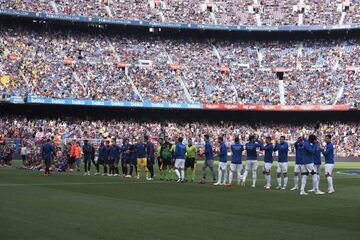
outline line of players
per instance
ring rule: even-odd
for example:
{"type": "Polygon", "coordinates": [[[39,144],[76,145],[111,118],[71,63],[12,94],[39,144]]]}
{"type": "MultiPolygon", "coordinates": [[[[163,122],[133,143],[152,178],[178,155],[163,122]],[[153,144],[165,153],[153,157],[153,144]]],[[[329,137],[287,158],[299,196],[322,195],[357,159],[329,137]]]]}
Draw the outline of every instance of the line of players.
{"type": "MultiPolygon", "coordinates": [[[[288,157],[289,145],[283,136],[273,144],[271,137],[266,137],[265,142],[259,141],[255,135],[251,135],[248,142],[244,145],[241,144],[239,138],[235,137],[234,143],[230,146],[231,156],[231,161],[229,175],[227,166],[228,156],[228,149],[222,137],[218,137],[219,147],[217,151],[219,158],[217,179],[214,169],[214,158],[215,152],[211,143],[209,135],[204,135],[205,145],[204,151],[205,161],[202,170],[202,178],[200,183],[205,183],[207,168],[209,168],[212,175],[214,185],[223,185],[232,186],[234,174],[237,174],[237,184],[245,186],[248,173],[252,172],[252,187],[255,187],[257,179],[258,157],[258,151],[264,151],[264,166],[263,173],[265,177],[265,189],[271,189],[271,170],[274,152],[278,151],[277,180],[278,184],[277,189],[286,189],[288,182],[288,157]],[[244,172],[241,176],[243,152],[246,151],[246,163],[244,172]]],[[[140,169],[144,169],[147,180],[153,180],[154,176],[155,152],[155,147],[147,135],[135,144],[129,144],[128,139],[124,139],[123,146],[116,145],[116,139],[109,140],[102,142],[98,150],[98,160],[95,162],[95,148],[85,140],[82,148],[85,171],[85,175],[90,175],[91,161],[96,166],[96,175],[100,175],[100,166],[103,166],[103,175],[112,176],[119,176],[119,165],[121,161],[122,174],[126,177],[131,177],[135,169],[137,179],[140,178],[140,169]]],[[[329,134],[325,138],[326,147],[322,148],[315,135],[311,135],[306,139],[300,136],[295,143],[296,159],[294,171],[294,186],[291,190],[299,190],[299,179],[301,175],[300,195],[307,195],[305,188],[308,176],[312,176],[313,187],[310,191],[316,194],[324,194],[319,188],[321,161],[321,153],[325,158],[325,174],[328,184],[328,193],[334,193],[332,173],[334,165],[334,148],[329,134]]],[[[160,144],[157,150],[158,161],[160,172],[160,180],[166,180],[172,178],[171,174],[175,173],[178,182],[183,182],[185,178],[185,169],[191,168],[190,182],[195,180],[195,169],[197,149],[189,139],[188,145],[183,144],[183,138],[179,137],[176,144],[172,144],[165,138],[158,139],[160,144]]],[[[53,149],[49,140],[43,147],[42,151],[45,162],[45,175],[50,173],[48,167],[51,161],[51,156],[53,149]]]]}
{"type": "MultiPolygon", "coordinates": [[[[235,141],[231,146],[231,150],[232,154],[229,175],[229,179],[227,179],[227,148],[222,137],[218,138],[219,146],[219,157],[218,180],[214,185],[223,185],[232,186],[233,180],[233,174],[237,174],[238,185],[245,185],[248,174],[252,171],[252,187],[255,187],[257,179],[258,157],[258,150],[264,151],[264,166],[263,173],[265,177],[265,189],[271,189],[271,168],[274,160],[273,158],[274,152],[278,151],[277,180],[278,186],[275,188],[286,190],[288,182],[288,158],[289,144],[285,141],[285,137],[281,135],[279,143],[277,140],[273,145],[271,137],[266,137],[265,143],[261,143],[253,134],[244,146],[240,144],[238,136],[235,141]],[[245,149],[246,153],[246,162],[244,174],[241,176],[242,166],[242,154],[245,149]]],[[[301,174],[300,194],[305,195],[309,194],[305,190],[308,175],[312,175],[313,188],[308,191],[317,194],[325,194],[319,189],[321,162],[321,154],[323,154],[325,161],[325,174],[328,184],[328,193],[334,193],[333,180],[332,174],[334,166],[334,148],[331,139],[331,135],[326,135],[325,140],[326,146],[322,148],[315,135],[310,135],[307,140],[303,137],[299,137],[295,143],[296,157],[294,172],[294,186],[291,190],[299,190],[299,178],[301,174]]],[[[207,151],[206,149],[211,149],[211,144],[206,138],[206,147],[205,151],[206,159],[212,159],[211,152],[207,151]]]]}

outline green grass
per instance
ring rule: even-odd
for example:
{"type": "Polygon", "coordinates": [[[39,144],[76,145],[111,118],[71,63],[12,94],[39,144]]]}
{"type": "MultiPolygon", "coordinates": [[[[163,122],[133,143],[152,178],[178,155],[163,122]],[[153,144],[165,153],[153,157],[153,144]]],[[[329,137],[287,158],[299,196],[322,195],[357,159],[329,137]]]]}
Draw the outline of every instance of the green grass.
{"type": "MultiPolygon", "coordinates": [[[[204,185],[186,183],[182,184],[156,181],[149,183],[139,180],[125,180],[120,178],[96,176],[85,177],[77,173],[57,173],[45,178],[38,172],[19,170],[12,168],[0,168],[0,239],[88,239],[177,239],[181,240],[190,239],[302,239],[341,239],[345,240],[360,239],[360,176],[335,174],[334,179],[336,193],[332,195],[318,195],[300,196],[298,192],[275,190],[267,191],[263,189],[264,181],[259,168],[258,174],[260,178],[255,189],[250,187],[238,188],[215,187],[209,184],[204,185]]],[[[360,163],[336,163],[336,170],[353,169],[360,169],[360,163]]],[[[320,185],[323,191],[328,187],[323,176],[320,185]]],[[[288,185],[293,186],[292,173],[288,185]]],[[[272,179],[275,186],[275,178],[273,174],[272,179]]],[[[308,187],[312,183],[308,179],[308,187]]]]}

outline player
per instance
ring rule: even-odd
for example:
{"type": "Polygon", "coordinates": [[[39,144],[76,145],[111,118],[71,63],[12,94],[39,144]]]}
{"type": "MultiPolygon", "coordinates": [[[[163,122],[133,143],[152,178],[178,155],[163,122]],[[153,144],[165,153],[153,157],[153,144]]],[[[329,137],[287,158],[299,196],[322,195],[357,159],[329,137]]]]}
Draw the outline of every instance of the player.
{"type": "Polygon", "coordinates": [[[195,180],[195,168],[196,162],[197,150],[196,146],[193,145],[192,140],[193,139],[189,138],[188,144],[186,147],[186,153],[185,170],[185,174],[187,173],[187,169],[190,168],[191,168],[191,173],[190,182],[194,182],[195,180]]]}
{"type": "Polygon", "coordinates": [[[245,144],[245,147],[247,155],[245,171],[243,177],[243,183],[241,183],[245,186],[247,176],[249,171],[252,171],[252,176],[253,180],[252,183],[252,187],[254,187],[256,186],[257,176],[257,169],[258,165],[257,158],[257,148],[261,148],[261,144],[256,140],[256,136],[254,135],[250,135],[249,138],[249,142],[245,144]]]}
{"type": "Polygon", "coordinates": [[[141,138],[135,146],[137,162],[137,179],[140,179],[140,173],[142,167],[144,169],[146,178],[148,178],[147,158],[146,146],[143,140],[141,138]]]}
{"type": "Polygon", "coordinates": [[[179,136],[178,141],[175,146],[174,157],[175,155],[175,163],[174,168],[175,166],[175,172],[178,178],[177,182],[184,182],[185,173],[184,169],[185,165],[186,149],[186,146],[181,142],[183,142],[183,138],[179,136]]]}
{"type": "Polygon", "coordinates": [[[121,151],[120,147],[116,143],[116,138],[113,138],[112,140],[111,149],[110,153],[112,161],[112,172],[113,176],[119,176],[119,166],[121,151]]]}
{"type": "Polygon", "coordinates": [[[203,177],[201,181],[200,180],[200,184],[204,184],[206,179],[206,169],[209,168],[211,172],[213,179],[213,183],[217,182],[216,181],[216,178],[214,169],[213,150],[211,143],[209,139],[210,139],[209,135],[205,134],[207,135],[204,135],[205,144],[205,148],[204,152],[205,156],[205,160],[204,164],[202,168],[202,175],[203,177]]]}
{"type": "Polygon", "coordinates": [[[82,148],[83,153],[84,169],[84,176],[90,176],[91,159],[92,159],[93,152],[93,148],[88,142],[88,140],[84,140],[84,144],[82,148]]]}
{"type": "MultiPolygon", "coordinates": [[[[305,192],[306,183],[308,175],[311,173],[313,181],[313,186],[316,186],[316,182],[317,178],[316,173],[314,170],[314,161],[316,150],[316,145],[317,137],[313,134],[309,136],[308,140],[304,141],[304,154],[303,163],[301,167],[302,175],[301,186],[300,195],[307,195],[309,194],[305,192]]],[[[314,193],[318,194],[317,192],[314,193]]]]}
{"type": "Polygon", "coordinates": [[[47,139],[46,143],[43,145],[42,150],[42,157],[44,161],[45,167],[44,177],[45,176],[49,176],[50,172],[50,168],[53,157],[56,155],[55,151],[50,139],[47,139]]]}
{"type": "Polygon", "coordinates": [[[171,168],[171,161],[172,157],[171,150],[172,145],[171,144],[167,139],[165,136],[164,139],[162,142],[160,149],[160,154],[161,166],[164,180],[170,180],[171,168]]]}
{"type": "Polygon", "coordinates": [[[241,181],[242,161],[242,153],[244,149],[243,145],[241,144],[240,143],[239,136],[235,137],[234,144],[231,145],[232,156],[231,165],[230,163],[229,181],[227,185],[228,187],[232,186],[232,182],[234,173],[236,172],[237,176],[237,185],[240,186],[241,186],[241,181]]]}
{"type": "Polygon", "coordinates": [[[321,157],[320,144],[317,140],[314,145],[315,145],[314,164],[314,170],[315,174],[312,177],[317,179],[313,180],[313,187],[310,191],[309,189],[308,192],[314,192],[317,194],[325,194],[319,188],[320,177],[321,165],[321,157]]]}
{"type": "Polygon", "coordinates": [[[333,184],[333,179],[332,174],[334,166],[334,149],[333,145],[331,141],[331,135],[326,135],[325,137],[326,147],[325,149],[321,149],[321,151],[325,158],[325,176],[327,180],[328,184],[328,193],[330,194],[335,193],[334,187],[333,184]]]}
{"type": "Polygon", "coordinates": [[[285,136],[281,136],[280,139],[280,143],[277,142],[274,148],[274,151],[278,151],[278,162],[277,175],[277,179],[278,185],[276,189],[280,189],[285,190],[287,186],[288,180],[287,174],[288,168],[288,144],[285,140],[285,136]],[[283,186],[282,183],[282,176],[283,178],[283,186]]]}
{"type": "Polygon", "coordinates": [[[296,152],[295,164],[294,171],[294,186],[295,187],[291,188],[291,191],[297,190],[299,189],[298,185],[299,181],[299,176],[301,173],[301,165],[304,164],[304,141],[303,137],[299,137],[295,144],[294,144],[296,152]]]}
{"type": "Polygon", "coordinates": [[[219,155],[218,177],[218,181],[215,183],[214,184],[215,186],[222,185],[226,185],[227,177],[227,148],[224,142],[223,137],[218,137],[218,142],[220,146],[219,155]],[[221,181],[222,179],[223,177],[223,181],[221,181]]]}
{"type": "Polygon", "coordinates": [[[147,161],[147,169],[148,169],[150,173],[150,177],[147,177],[147,180],[152,181],[154,177],[154,166],[153,168],[155,161],[155,148],[154,144],[150,141],[149,136],[145,135],[144,138],[146,143],[147,161]]]}
{"type": "Polygon", "coordinates": [[[130,147],[129,140],[126,138],[123,139],[123,144],[120,149],[121,155],[121,164],[123,177],[129,177],[128,172],[129,174],[129,169],[128,169],[130,165],[130,147]]]}
{"type": "Polygon", "coordinates": [[[265,151],[264,152],[264,169],[263,173],[265,178],[265,181],[266,183],[264,187],[267,189],[270,189],[271,187],[271,171],[273,160],[273,158],[274,146],[273,146],[271,137],[267,136],[269,137],[266,137],[265,142],[266,144],[263,146],[261,146],[261,150],[265,151]]]}
{"type": "Polygon", "coordinates": [[[105,141],[101,141],[98,151],[98,160],[97,162],[99,165],[103,165],[103,174],[101,175],[105,176],[107,173],[107,167],[105,163],[105,156],[106,148],[104,142],[105,141]]]}
{"type": "Polygon", "coordinates": [[[135,146],[136,142],[136,140],[134,139],[132,139],[129,148],[129,155],[130,161],[129,159],[130,165],[130,173],[129,171],[128,176],[130,179],[133,175],[134,170],[136,175],[137,171],[137,155],[135,146]]]}

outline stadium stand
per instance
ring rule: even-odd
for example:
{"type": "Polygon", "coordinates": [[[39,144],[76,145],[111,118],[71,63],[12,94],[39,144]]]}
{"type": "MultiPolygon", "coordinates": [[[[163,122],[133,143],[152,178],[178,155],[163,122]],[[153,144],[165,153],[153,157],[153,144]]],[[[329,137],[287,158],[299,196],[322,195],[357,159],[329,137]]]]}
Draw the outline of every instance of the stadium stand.
{"type": "Polygon", "coordinates": [[[340,103],[354,105],[359,102],[360,87],[355,81],[359,76],[360,58],[360,43],[358,39],[342,40],[318,40],[280,41],[212,40],[195,38],[171,38],[156,36],[124,33],[110,36],[101,34],[77,33],[73,30],[55,31],[39,31],[17,28],[3,27],[0,36],[0,74],[1,78],[0,93],[18,96],[112,100],[167,102],[225,103],[230,104],[291,105],[308,105],[312,104],[329,105],[340,103]],[[283,80],[277,77],[275,70],[280,67],[284,73],[283,80]]]}
{"type": "Polygon", "coordinates": [[[245,142],[250,134],[254,133],[262,137],[267,136],[277,139],[283,134],[290,143],[294,143],[299,136],[307,135],[315,132],[322,140],[326,133],[333,135],[333,140],[336,147],[336,155],[341,157],[360,156],[360,145],[359,141],[360,125],[357,123],[344,123],[338,122],[315,124],[298,125],[271,123],[258,123],[254,125],[250,125],[244,122],[228,122],[224,123],[204,122],[192,122],[173,121],[129,120],[125,121],[113,120],[84,120],[73,118],[58,118],[54,119],[46,118],[39,118],[29,119],[24,117],[8,115],[0,117],[0,136],[4,135],[8,141],[19,139],[23,139],[28,146],[32,146],[30,151],[36,151],[37,145],[42,143],[43,140],[53,137],[58,146],[71,142],[75,139],[90,139],[98,143],[103,139],[108,137],[127,138],[132,141],[145,134],[150,135],[155,142],[160,137],[165,135],[172,140],[179,136],[185,136],[185,141],[191,138],[196,145],[204,146],[203,134],[209,134],[214,138],[220,135],[225,135],[225,141],[229,144],[233,141],[235,136],[239,136],[245,142]]]}
{"type": "Polygon", "coordinates": [[[147,1],[133,0],[105,0],[93,1],[82,0],[74,1],[64,0],[40,1],[0,0],[1,8],[28,11],[52,13],[67,15],[108,17],[113,18],[162,22],[194,23],[207,24],[272,26],[291,25],[330,25],[360,23],[360,4],[358,1],[340,0],[335,1],[325,0],[314,1],[302,0],[281,1],[273,0],[262,1],[254,0],[236,1],[238,0],[204,0],[200,1],[192,0],[182,0],[178,1],[166,0],[151,0],[147,1]]]}

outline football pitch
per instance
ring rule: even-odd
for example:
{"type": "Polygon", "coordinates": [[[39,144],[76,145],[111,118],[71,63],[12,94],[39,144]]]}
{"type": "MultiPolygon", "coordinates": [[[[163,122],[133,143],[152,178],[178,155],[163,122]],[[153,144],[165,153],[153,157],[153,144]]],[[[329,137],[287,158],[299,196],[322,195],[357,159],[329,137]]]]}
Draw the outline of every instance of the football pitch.
{"type": "MultiPolygon", "coordinates": [[[[268,240],[277,239],[328,239],[341,239],[345,240],[360,239],[360,175],[334,174],[335,194],[299,196],[299,192],[287,190],[267,190],[263,189],[264,181],[259,166],[257,188],[251,188],[249,182],[246,187],[227,187],[208,184],[164,182],[160,181],[147,182],[143,180],[125,179],[118,177],[84,176],[80,173],[55,173],[48,177],[43,177],[40,172],[20,170],[13,168],[0,168],[0,240],[12,239],[133,239],[180,239],[264,239],[268,240]]],[[[345,170],[360,169],[360,163],[336,163],[335,172],[345,170]]],[[[327,188],[325,179],[322,175],[320,187],[324,192],[327,188]]],[[[293,185],[292,165],[290,166],[289,187],[293,185]]],[[[276,186],[276,179],[273,172],[272,179],[273,186],[276,186]]],[[[197,170],[200,177],[201,164],[197,164],[197,170]]],[[[308,178],[307,188],[311,188],[311,178],[308,178]]]]}

